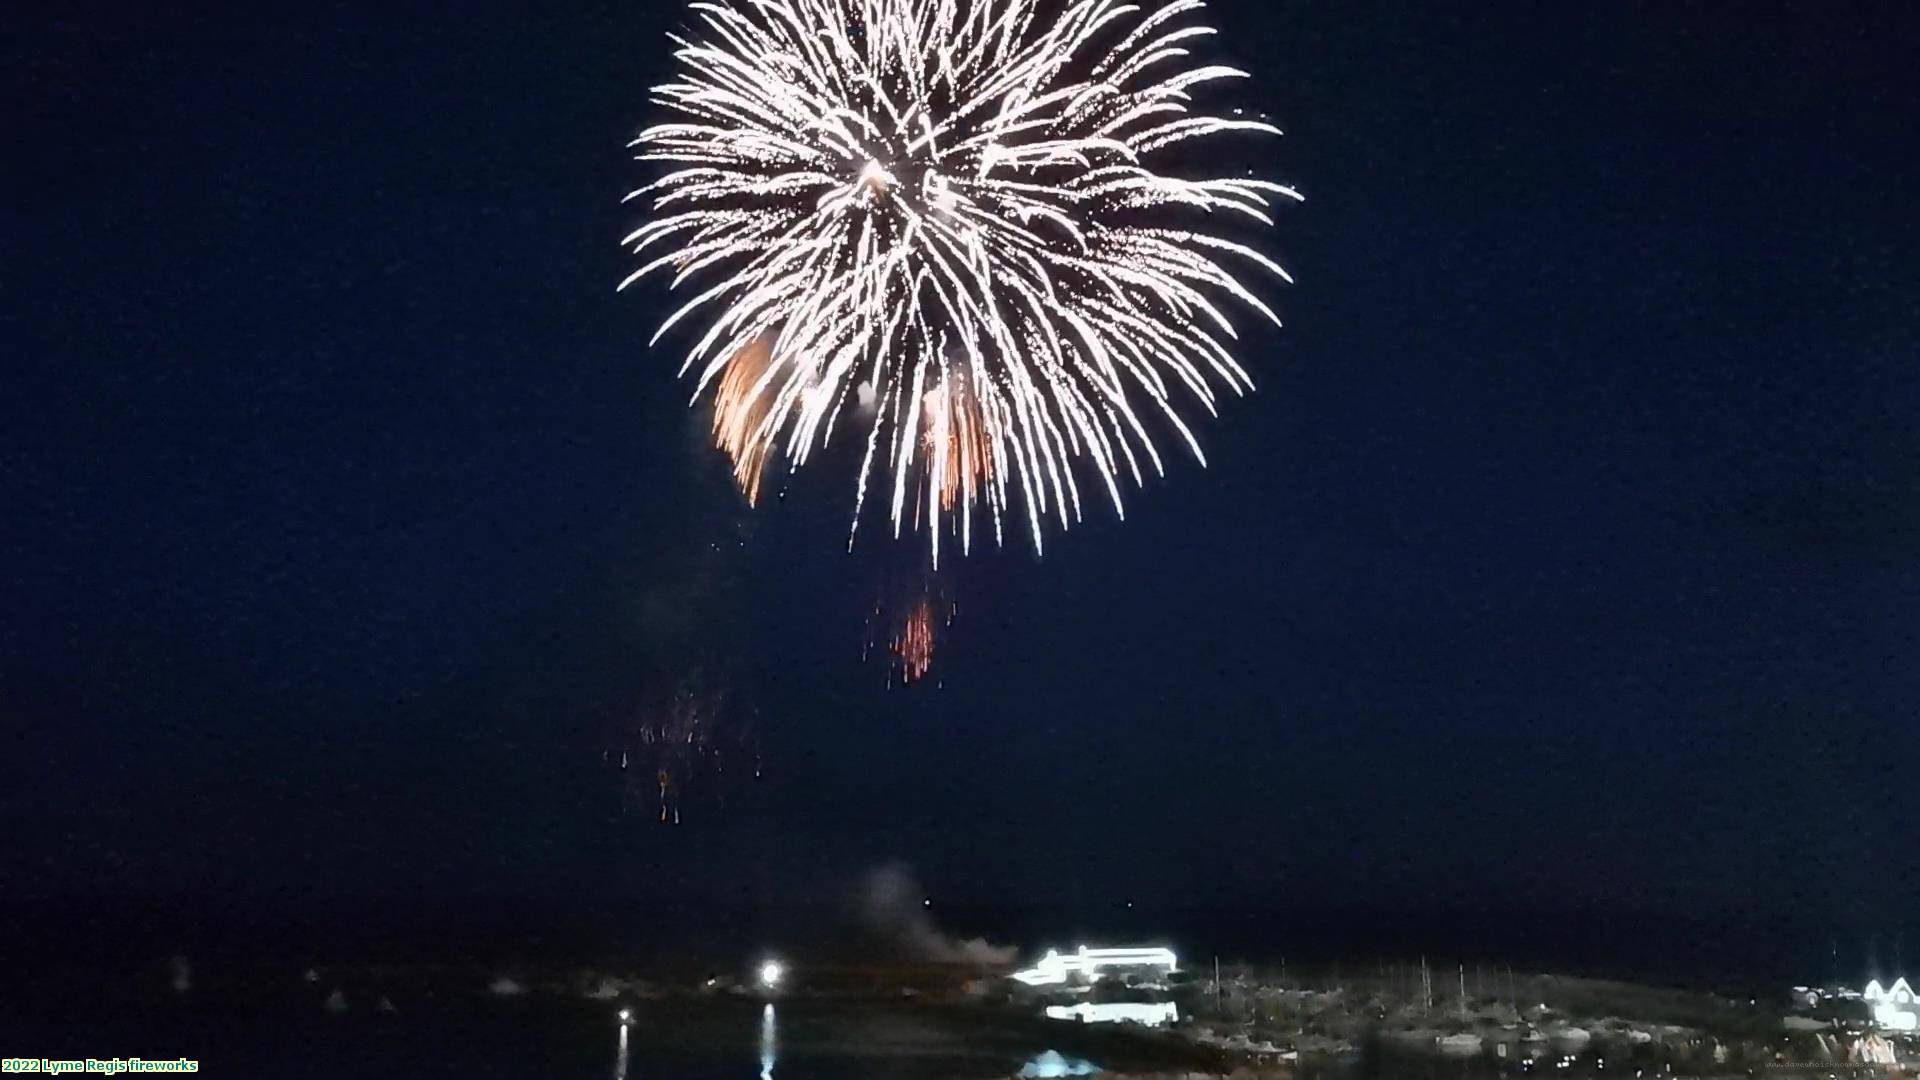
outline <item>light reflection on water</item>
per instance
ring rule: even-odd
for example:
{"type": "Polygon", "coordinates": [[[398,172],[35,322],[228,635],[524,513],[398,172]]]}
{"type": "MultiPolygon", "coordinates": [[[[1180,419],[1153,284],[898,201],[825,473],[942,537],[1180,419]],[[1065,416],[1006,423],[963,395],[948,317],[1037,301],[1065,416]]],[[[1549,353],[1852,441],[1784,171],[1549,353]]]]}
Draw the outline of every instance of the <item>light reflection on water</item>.
{"type": "Polygon", "coordinates": [[[1082,1058],[1044,1051],[1046,1034],[1015,1023],[1010,1028],[992,1014],[886,1003],[722,1002],[649,1002],[634,1007],[630,1023],[617,1026],[614,1047],[597,1038],[597,1062],[589,1075],[616,1080],[913,1080],[980,1080],[1024,1075],[1081,1078],[1097,1073],[1101,1066],[1082,1058]]]}
{"type": "Polygon", "coordinates": [[[1040,1078],[1052,1078],[1090,1076],[1101,1071],[1099,1067],[1090,1062],[1077,1058],[1067,1057],[1054,1050],[1049,1049],[1033,1058],[1022,1067],[1018,1075],[1025,1080],[1036,1080],[1040,1078]]]}
{"type": "MultiPolygon", "coordinates": [[[[778,1035],[776,1010],[770,1002],[762,1010],[759,1038],[759,1080],[773,1080],[778,1051],[778,1035]]],[[[630,1057],[630,1025],[623,1020],[618,1026],[616,1058],[613,1073],[614,1080],[628,1080],[630,1057]]]]}
{"type": "Polygon", "coordinates": [[[777,1040],[776,1017],[774,1006],[769,1002],[763,1009],[760,1039],[760,1080],[773,1080],[773,1071],[777,1054],[777,1040]]]}

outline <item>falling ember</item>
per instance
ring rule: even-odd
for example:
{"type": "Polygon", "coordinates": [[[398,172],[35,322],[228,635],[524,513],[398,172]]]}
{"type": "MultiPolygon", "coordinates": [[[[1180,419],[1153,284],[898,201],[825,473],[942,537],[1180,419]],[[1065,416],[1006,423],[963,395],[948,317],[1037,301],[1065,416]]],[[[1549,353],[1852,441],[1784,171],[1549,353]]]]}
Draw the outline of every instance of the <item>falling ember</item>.
{"type": "Polygon", "coordinates": [[[912,610],[897,630],[892,643],[893,652],[904,683],[910,683],[924,676],[931,666],[935,639],[935,631],[933,607],[930,599],[924,597],[912,610]]]}
{"type": "Polygon", "coordinates": [[[872,608],[862,659],[870,658],[877,649],[887,658],[887,684],[909,685],[926,678],[932,666],[936,645],[945,628],[952,625],[959,610],[939,576],[922,569],[904,580],[895,579],[872,608]]]}
{"type": "Polygon", "coordinates": [[[750,505],[757,505],[769,444],[761,431],[772,408],[772,396],[767,385],[771,377],[772,341],[771,336],[763,336],[748,343],[735,353],[722,374],[715,391],[712,429],[715,446],[730,457],[736,484],[750,505]]]}
{"type": "Polygon", "coordinates": [[[663,824],[680,824],[680,814],[677,793],[672,775],[667,768],[658,769],[657,777],[659,793],[659,821],[663,824]]]}
{"type": "Polygon", "coordinates": [[[930,485],[929,514],[936,496],[939,510],[952,514],[957,508],[961,516],[960,530],[963,541],[971,534],[966,520],[972,506],[981,500],[985,486],[997,478],[992,444],[977,396],[968,391],[963,380],[951,377],[926,393],[923,400],[923,438],[933,480],[930,485]]]}
{"type": "Polygon", "coordinates": [[[665,825],[679,825],[691,798],[717,809],[726,805],[728,786],[734,781],[755,778],[761,775],[761,755],[751,709],[744,707],[725,691],[708,688],[697,674],[683,679],[663,697],[651,695],[636,714],[624,719],[613,736],[618,745],[605,751],[602,758],[621,774],[624,802],[631,810],[650,803],[657,821],[665,825]]]}

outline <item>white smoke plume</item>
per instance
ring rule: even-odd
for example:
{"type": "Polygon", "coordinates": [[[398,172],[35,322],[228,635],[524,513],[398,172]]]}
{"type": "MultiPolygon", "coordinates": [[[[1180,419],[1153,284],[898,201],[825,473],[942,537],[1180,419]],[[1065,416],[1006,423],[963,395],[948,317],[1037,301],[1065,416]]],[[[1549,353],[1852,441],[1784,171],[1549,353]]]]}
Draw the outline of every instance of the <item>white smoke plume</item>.
{"type": "Polygon", "coordinates": [[[1017,957],[1017,947],[994,945],[982,938],[960,939],[939,931],[924,904],[925,895],[910,866],[896,861],[873,870],[863,880],[860,899],[862,917],[867,927],[915,959],[943,963],[964,964],[982,967],[1003,967],[1011,965],[1017,957]]]}

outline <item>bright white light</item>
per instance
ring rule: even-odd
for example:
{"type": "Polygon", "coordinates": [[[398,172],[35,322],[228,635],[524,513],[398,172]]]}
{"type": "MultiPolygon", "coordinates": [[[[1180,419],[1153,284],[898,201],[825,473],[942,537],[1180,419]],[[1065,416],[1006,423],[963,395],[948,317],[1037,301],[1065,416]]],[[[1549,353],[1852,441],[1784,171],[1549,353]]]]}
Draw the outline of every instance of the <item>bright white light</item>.
{"type": "Polygon", "coordinates": [[[1044,1012],[1048,1018],[1089,1023],[1128,1022],[1151,1026],[1178,1022],[1178,1006],[1174,1002],[1154,1003],[1121,1002],[1111,1003],[1093,1003],[1083,1002],[1072,1006],[1047,1006],[1044,1012]]]}
{"type": "Polygon", "coordinates": [[[1025,1080],[1037,1080],[1043,1078],[1090,1076],[1100,1072],[1099,1068],[1091,1063],[1077,1058],[1068,1058],[1052,1050],[1047,1050],[1024,1065],[1018,1075],[1025,1080]]]}
{"type": "Polygon", "coordinates": [[[882,189],[892,186],[894,179],[891,174],[876,160],[869,160],[860,174],[860,180],[874,189],[882,189]]]}
{"type": "Polygon", "coordinates": [[[618,1016],[619,1021],[624,1025],[630,1023],[632,1019],[632,1014],[631,1009],[624,1008],[619,1011],[618,1016]]]}
{"type": "Polygon", "coordinates": [[[762,985],[769,989],[776,988],[784,974],[784,968],[779,962],[769,960],[762,965],[759,972],[759,978],[762,985]]]}
{"type": "Polygon", "coordinates": [[[761,1069],[759,1074],[760,1080],[773,1080],[774,1068],[777,1062],[777,1037],[776,1014],[773,1005],[769,1003],[763,1008],[760,1047],[760,1057],[761,1069]]]}
{"type": "Polygon", "coordinates": [[[1881,1028],[1899,1031],[1920,1031],[1920,1015],[1911,1008],[1915,995],[1904,977],[1895,979],[1891,986],[1884,987],[1876,980],[1870,981],[1861,996],[1871,1004],[1874,1021],[1881,1028]]]}
{"type": "Polygon", "coordinates": [[[1097,978],[1102,968],[1162,967],[1167,974],[1177,971],[1177,957],[1171,949],[1158,948],[1089,949],[1082,945],[1073,955],[1063,956],[1056,950],[1050,950],[1035,967],[1016,972],[1011,977],[1028,985],[1056,985],[1066,982],[1072,974],[1079,973],[1090,979],[1097,978]]]}
{"type": "Polygon", "coordinates": [[[1920,1016],[1912,1011],[1905,1010],[1892,1003],[1883,1003],[1873,1006],[1873,1012],[1875,1023],[1882,1028],[1899,1031],[1914,1031],[1920,1028],[1920,1016]]]}
{"type": "Polygon", "coordinates": [[[1861,996],[1866,1000],[1872,1002],[1892,1002],[1904,1004],[1914,1000],[1914,994],[1906,979],[1902,977],[1896,979],[1891,985],[1883,988],[1877,980],[1869,981],[1861,996]]]}

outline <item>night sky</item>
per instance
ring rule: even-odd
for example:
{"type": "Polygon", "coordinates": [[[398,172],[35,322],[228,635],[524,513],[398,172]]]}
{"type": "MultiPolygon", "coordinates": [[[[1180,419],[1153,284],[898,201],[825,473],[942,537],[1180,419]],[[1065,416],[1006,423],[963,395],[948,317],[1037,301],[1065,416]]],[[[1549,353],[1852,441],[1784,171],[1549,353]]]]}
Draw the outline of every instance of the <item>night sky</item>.
{"type": "Polygon", "coordinates": [[[1778,914],[1844,934],[1895,933],[1920,882],[1911,781],[1920,564],[1920,230],[1915,209],[1916,28],[1904,5],[1636,3],[1398,5],[1217,0],[1215,53],[1255,73],[1237,92],[1288,134],[1243,145],[1247,164],[1304,192],[1264,243],[1299,279],[1273,295],[1288,325],[1251,332],[1242,355],[1261,389],[1200,429],[1210,467],[1179,459],[1116,519],[1102,506],[1038,558],[1022,543],[958,566],[956,622],[926,683],[901,691],[860,651],[886,545],[877,529],[846,554],[851,467],[828,461],[756,511],[743,505],[674,372],[680,351],[645,346],[669,302],[657,283],[616,295],[637,210],[619,199],[648,176],[624,145],[649,118],[678,5],[75,6],[17,17],[1,47],[12,121],[0,421],[0,722],[18,734],[0,807],[0,876],[16,896],[415,899],[508,895],[642,906],[669,895],[752,902],[827,894],[883,860],[906,859],[935,896],[963,903],[1149,903],[1778,914]],[[663,681],[696,668],[752,705],[766,773],[671,829],[622,804],[607,737],[663,681]]]}

